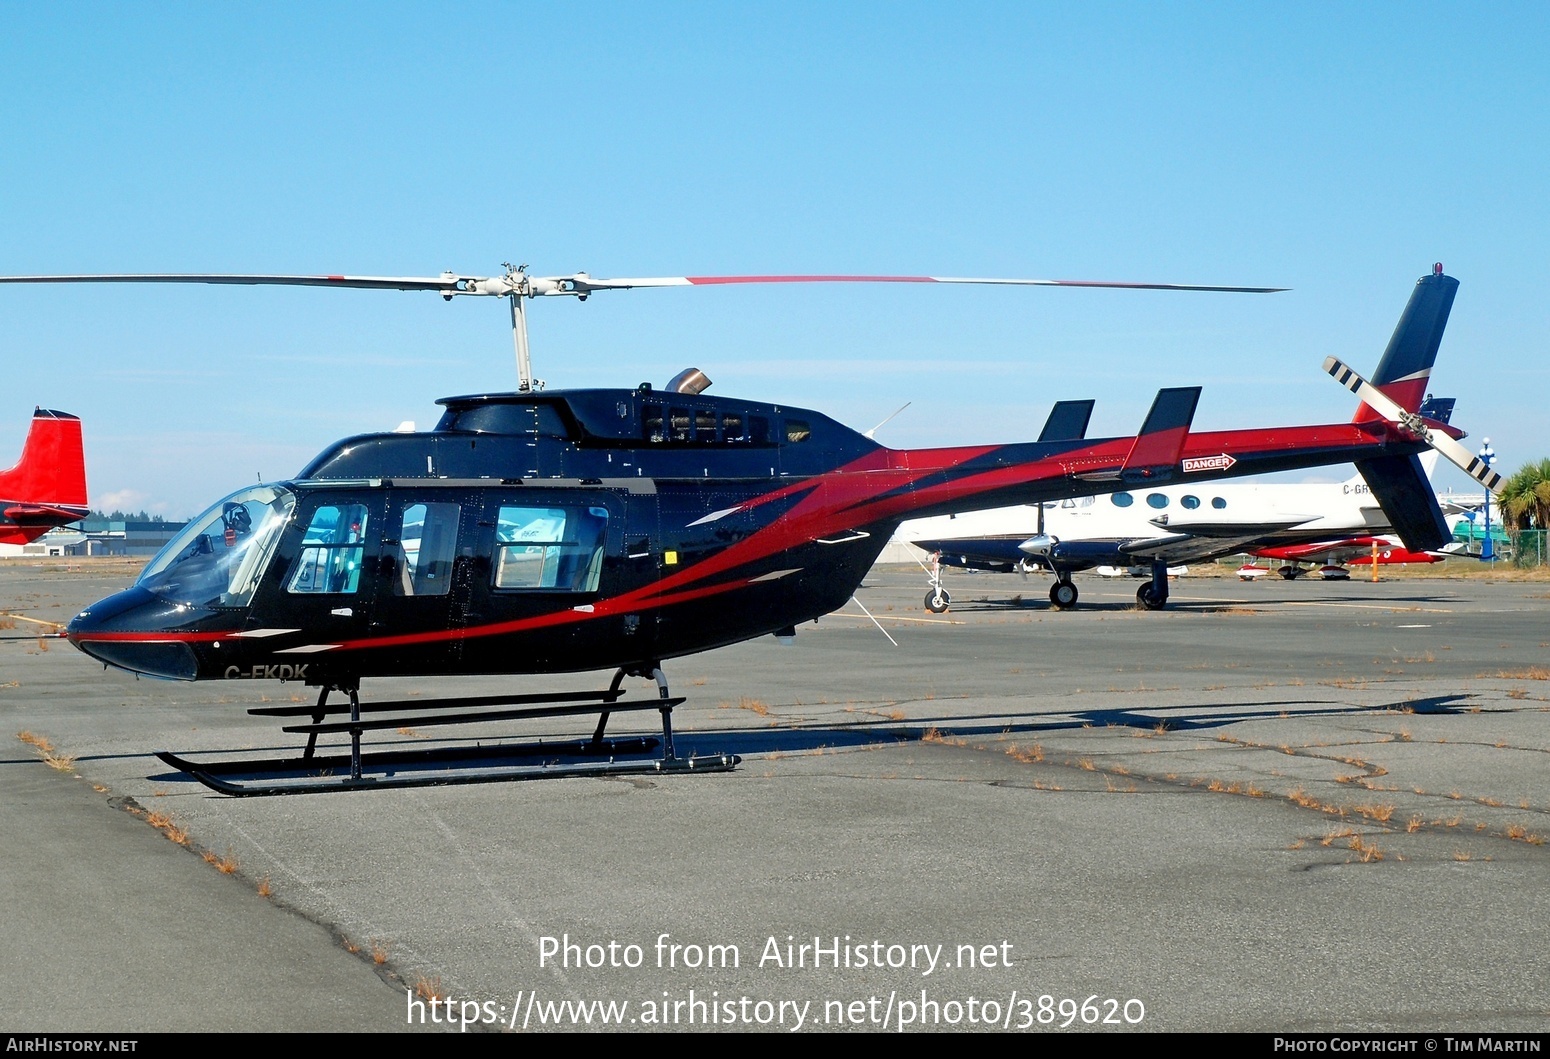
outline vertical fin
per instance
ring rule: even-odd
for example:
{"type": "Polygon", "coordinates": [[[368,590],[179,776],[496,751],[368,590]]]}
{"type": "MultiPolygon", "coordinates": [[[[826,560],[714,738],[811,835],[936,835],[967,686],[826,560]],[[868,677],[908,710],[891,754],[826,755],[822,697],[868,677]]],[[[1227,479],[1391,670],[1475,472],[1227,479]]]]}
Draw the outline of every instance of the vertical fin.
{"type": "Polygon", "coordinates": [[[1078,401],[1059,401],[1054,405],[1038,439],[1039,442],[1052,442],[1082,440],[1085,436],[1095,402],[1094,400],[1082,400],[1078,401]]]}
{"type": "Polygon", "coordinates": [[[1127,481],[1148,480],[1166,480],[1178,466],[1201,391],[1200,386],[1160,389],[1122,468],[1121,476],[1127,481]]]}
{"type": "Polygon", "coordinates": [[[1410,551],[1423,552],[1439,549],[1451,539],[1451,533],[1437,503],[1431,484],[1427,479],[1417,455],[1375,457],[1359,461],[1356,465],[1370,486],[1390,524],[1410,551]]]}
{"type": "MultiPolygon", "coordinates": [[[[1409,412],[1417,412],[1421,406],[1458,286],[1458,280],[1443,274],[1439,263],[1431,274],[1418,280],[1374,375],[1370,380],[1409,412]]],[[[1364,422],[1382,418],[1377,411],[1364,403],[1358,406],[1353,422],[1364,422]]]]}
{"type": "Polygon", "coordinates": [[[87,491],[80,419],[66,413],[39,408],[34,414],[21,456],[16,465],[0,473],[0,500],[23,505],[84,507],[87,503],[87,491]]]}

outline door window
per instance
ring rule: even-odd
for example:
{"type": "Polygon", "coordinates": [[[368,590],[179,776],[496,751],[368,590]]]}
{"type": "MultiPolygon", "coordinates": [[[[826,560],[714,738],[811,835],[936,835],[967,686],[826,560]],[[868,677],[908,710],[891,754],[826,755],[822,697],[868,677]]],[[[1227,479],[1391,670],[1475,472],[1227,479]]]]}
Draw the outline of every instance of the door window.
{"type": "Polygon", "coordinates": [[[368,517],[366,507],[360,504],[323,505],[314,512],[303,541],[303,547],[288,585],[289,592],[312,594],[354,594],[359,586],[368,517]]]}
{"type": "Polygon", "coordinates": [[[454,503],[415,503],[404,508],[399,535],[399,553],[394,588],[395,596],[445,596],[450,590],[457,543],[460,506],[454,503]]]}

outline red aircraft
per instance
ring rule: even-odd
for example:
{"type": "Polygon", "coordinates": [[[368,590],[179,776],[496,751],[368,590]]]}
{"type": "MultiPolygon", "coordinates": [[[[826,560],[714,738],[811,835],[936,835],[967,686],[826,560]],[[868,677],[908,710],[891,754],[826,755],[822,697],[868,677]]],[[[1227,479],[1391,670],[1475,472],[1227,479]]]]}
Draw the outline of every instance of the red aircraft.
{"type": "Polygon", "coordinates": [[[82,519],[89,514],[80,418],[60,411],[37,408],[18,463],[0,474],[0,544],[25,544],[34,541],[50,529],[82,519]]]}
{"type": "Polygon", "coordinates": [[[1326,579],[1343,579],[1350,575],[1344,564],[1366,565],[1371,562],[1382,564],[1428,564],[1442,561],[1448,554],[1444,551],[1411,551],[1393,535],[1360,536],[1331,541],[1254,549],[1249,554],[1263,558],[1280,560],[1285,564],[1276,571],[1283,578],[1292,581],[1304,572],[1300,564],[1307,563],[1321,565],[1320,575],[1326,579]]]}

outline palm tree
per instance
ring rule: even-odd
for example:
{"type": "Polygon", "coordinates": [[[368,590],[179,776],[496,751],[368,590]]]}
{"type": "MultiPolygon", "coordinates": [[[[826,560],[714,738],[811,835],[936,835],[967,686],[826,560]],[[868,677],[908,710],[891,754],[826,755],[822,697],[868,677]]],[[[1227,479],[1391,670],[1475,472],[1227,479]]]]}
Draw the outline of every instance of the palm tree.
{"type": "Polygon", "coordinates": [[[1527,463],[1503,483],[1499,496],[1499,506],[1504,522],[1511,530],[1520,532],[1532,526],[1541,530],[1550,525],[1550,458],[1543,458],[1538,461],[1527,463]]]}

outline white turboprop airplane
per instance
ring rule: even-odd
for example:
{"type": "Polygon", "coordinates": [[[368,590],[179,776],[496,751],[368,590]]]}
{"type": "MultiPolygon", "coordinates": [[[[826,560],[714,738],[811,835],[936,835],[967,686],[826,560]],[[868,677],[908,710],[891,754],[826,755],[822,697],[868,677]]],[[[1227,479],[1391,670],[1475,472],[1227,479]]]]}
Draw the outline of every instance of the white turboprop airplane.
{"type": "MultiPolygon", "coordinates": [[[[1341,483],[1250,483],[1218,482],[1166,486],[915,520],[904,523],[894,537],[932,553],[942,565],[1010,572],[1045,568],[1057,577],[1048,594],[1057,610],[1075,606],[1079,594],[1070,576],[1077,571],[1100,567],[1164,569],[1259,549],[1363,539],[1364,543],[1392,529],[1365,479],[1359,474],[1341,483]]],[[[938,613],[946,610],[951,600],[935,569],[925,606],[938,613]]],[[[1429,401],[1421,414],[1445,423],[1453,401],[1429,401]]],[[[1154,601],[1148,582],[1137,591],[1138,600],[1150,609],[1160,609],[1166,599],[1154,601]]],[[[1296,577],[1299,568],[1289,554],[1272,554],[1287,561],[1282,577],[1296,577]]],[[[1428,479],[1436,465],[1436,452],[1420,457],[1428,479]]]]}

